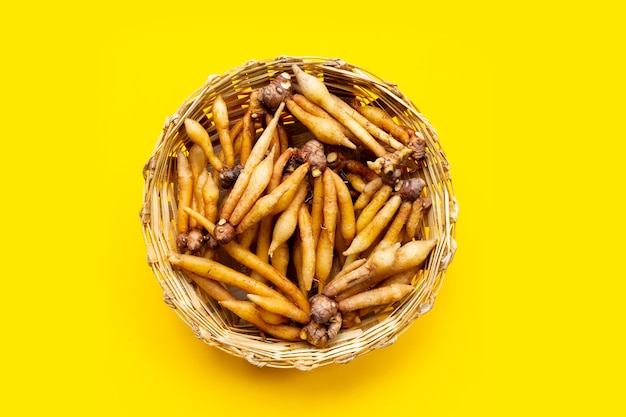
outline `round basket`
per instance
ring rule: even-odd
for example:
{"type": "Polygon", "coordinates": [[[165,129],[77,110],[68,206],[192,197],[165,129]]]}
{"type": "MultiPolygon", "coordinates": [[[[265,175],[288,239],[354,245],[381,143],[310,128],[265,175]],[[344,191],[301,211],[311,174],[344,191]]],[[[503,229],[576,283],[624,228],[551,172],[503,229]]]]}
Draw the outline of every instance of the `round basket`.
{"type": "MultiPolygon", "coordinates": [[[[152,154],[143,168],[145,185],[140,216],[147,252],[147,261],[163,289],[165,301],[193,331],[196,336],[206,343],[258,366],[307,370],[334,363],[346,363],[375,349],[391,345],[419,317],[429,311],[432,307],[456,248],[454,237],[457,207],[450,176],[449,165],[434,128],[410,100],[401,93],[395,84],[383,80],[363,69],[339,59],[281,56],[274,59],[248,62],[219,75],[211,75],[204,85],[186,99],[175,114],[167,118],[152,154]],[[289,342],[275,338],[240,320],[201,290],[188,275],[169,261],[170,254],[177,251],[177,190],[176,183],[178,150],[188,151],[191,142],[185,133],[184,119],[190,118],[201,122],[214,142],[215,149],[219,149],[216,130],[212,120],[211,108],[216,96],[221,95],[228,104],[228,113],[232,124],[243,118],[250,101],[250,92],[266,85],[283,72],[292,73],[293,64],[322,80],[330,92],[347,101],[365,103],[382,108],[397,122],[419,132],[425,141],[425,155],[411,175],[418,176],[427,183],[423,191],[432,204],[422,220],[419,233],[421,238],[436,239],[436,244],[411,282],[415,289],[408,295],[391,305],[371,310],[358,324],[342,330],[323,347],[313,346],[305,341],[289,342]]],[[[295,137],[302,129],[297,122],[284,125],[295,137]]]]}

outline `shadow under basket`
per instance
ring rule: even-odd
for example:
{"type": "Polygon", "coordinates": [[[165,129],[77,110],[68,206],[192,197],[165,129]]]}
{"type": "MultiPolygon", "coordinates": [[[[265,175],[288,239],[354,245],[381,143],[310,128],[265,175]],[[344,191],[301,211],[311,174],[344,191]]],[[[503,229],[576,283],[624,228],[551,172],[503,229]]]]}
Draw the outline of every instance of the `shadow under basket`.
{"type": "MultiPolygon", "coordinates": [[[[370,351],[390,345],[418,318],[431,309],[456,249],[455,234],[457,209],[448,162],[434,128],[410,100],[401,93],[395,84],[383,80],[363,69],[338,59],[282,56],[270,60],[250,61],[219,75],[211,75],[204,85],[186,99],[175,114],[167,118],[152,154],[143,168],[145,183],[140,217],[147,251],[147,261],[163,290],[165,301],[203,342],[258,366],[309,370],[329,364],[345,364],[370,351]],[[177,181],[176,156],[179,149],[188,150],[191,143],[185,132],[184,119],[189,118],[201,121],[213,141],[215,149],[219,150],[218,134],[212,121],[211,107],[217,95],[221,95],[227,103],[231,125],[243,118],[248,106],[251,91],[269,84],[279,73],[292,73],[293,64],[322,80],[330,92],[347,101],[369,104],[382,108],[399,123],[421,133],[426,142],[425,155],[413,173],[425,181],[424,193],[432,203],[421,223],[419,233],[422,238],[436,239],[437,243],[412,281],[414,291],[396,303],[371,310],[357,325],[342,330],[323,347],[316,347],[306,342],[288,342],[274,338],[243,322],[198,288],[185,272],[171,264],[168,259],[171,252],[177,252],[177,181]]],[[[296,142],[303,127],[293,120],[285,126],[296,142]]]]}

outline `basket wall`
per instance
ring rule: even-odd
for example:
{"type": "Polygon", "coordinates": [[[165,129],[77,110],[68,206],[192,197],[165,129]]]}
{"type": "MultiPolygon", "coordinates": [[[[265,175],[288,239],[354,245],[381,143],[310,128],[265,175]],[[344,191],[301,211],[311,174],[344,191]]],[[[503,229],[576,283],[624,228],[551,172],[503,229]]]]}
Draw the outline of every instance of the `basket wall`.
{"type": "MultiPolygon", "coordinates": [[[[396,85],[385,81],[362,69],[341,60],[316,57],[285,57],[269,60],[248,62],[219,75],[210,75],[205,84],[184,101],[176,113],[167,118],[152,154],[144,168],[145,183],[142,208],[140,214],[147,251],[147,261],[163,289],[164,299],[201,340],[228,353],[245,359],[254,365],[307,370],[334,363],[346,363],[370,351],[393,343],[416,319],[430,310],[443,282],[447,268],[454,255],[456,244],[454,239],[457,209],[448,162],[435,130],[412,102],[400,92],[396,85]],[[332,93],[346,99],[355,99],[381,107],[401,122],[422,133],[428,144],[424,167],[417,173],[427,182],[426,193],[432,200],[432,206],[423,222],[422,231],[425,238],[436,237],[438,242],[425,263],[423,274],[414,279],[416,290],[393,308],[380,311],[364,320],[358,327],[343,330],[323,348],[316,348],[305,342],[291,343],[265,337],[253,328],[235,326],[235,317],[206,296],[182,273],[168,262],[169,253],[176,250],[175,239],[177,234],[175,217],[177,212],[175,192],[176,170],[176,150],[182,147],[187,148],[191,145],[184,132],[183,122],[186,117],[201,121],[211,136],[217,135],[211,123],[211,105],[217,95],[221,93],[227,103],[232,124],[244,116],[249,91],[265,85],[280,72],[290,72],[293,63],[322,78],[332,93]]],[[[297,130],[296,123],[286,127],[297,130]]]]}

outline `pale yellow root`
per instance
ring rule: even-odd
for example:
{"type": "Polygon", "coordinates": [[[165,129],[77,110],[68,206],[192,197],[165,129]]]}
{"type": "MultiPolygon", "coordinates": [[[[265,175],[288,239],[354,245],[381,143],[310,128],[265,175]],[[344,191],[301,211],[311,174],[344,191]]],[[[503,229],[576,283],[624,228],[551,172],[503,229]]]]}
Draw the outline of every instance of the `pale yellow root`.
{"type": "MultiPolygon", "coordinates": [[[[205,207],[203,194],[203,190],[208,177],[211,177],[207,170],[203,168],[198,175],[194,175],[194,185],[192,201],[191,207],[200,213],[206,215],[205,211],[205,207]]],[[[190,228],[196,227],[196,221],[194,218],[190,218],[189,221],[190,228]]]]}
{"type": "Polygon", "coordinates": [[[346,147],[350,149],[356,149],[356,145],[349,140],[344,134],[340,124],[336,121],[322,117],[319,117],[307,112],[294,101],[289,98],[286,102],[286,106],[290,113],[298,120],[321,142],[331,145],[337,145],[346,147]]]}
{"type": "Polygon", "coordinates": [[[363,192],[367,184],[367,183],[360,175],[352,173],[346,173],[346,178],[351,186],[356,192],[361,193],[363,192]]]}
{"type": "Polygon", "coordinates": [[[334,243],[334,235],[336,230],[337,220],[339,213],[338,201],[337,196],[337,192],[333,175],[332,176],[333,171],[326,169],[322,175],[324,192],[323,201],[324,206],[323,211],[323,228],[327,231],[329,240],[334,243]]]}
{"type": "Polygon", "coordinates": [[[275,248],[270,258],[271,265],[278,271],[283,275],[287,275],[288,266],[290,261],[290,253],[289,244],[284,243],[275,248]]]}
{"type": "Polygon", "coordinates": [[[398,274],[414,267],[421,266],[436,245],[437,241],[436,239],[429,239],[427,240],[415,240],[404,244],[396,251],[396,259],[391,268],[382,275],[383,279],[393,275],[398,274]]]}
{"type": "Polygon", "coordinates": [[[297,148],[289,148],[282,152],[279,156],[275,161],[271,178],[267,188],[269,191],[273,191],[282,181],[284,168],[287,163],[297,152],[297,148]]]}
{"type": "Polygon", "coordinates": [[[354,108],[339,98],[340,97],[333,96],[333,98],[337,104],[337,106],[341,108],[362,126],[377,140],[387,145],[395,150],[400,150],[406,148],[404,144],[397,140],[395,138],[372,122],[365,117],[354,108]]]}
{"type": "MultiPolygon", "coordinates": [[[[265,216],[260,222],[256,245],[256,253],[259,258],[265,262],[270,263],[269,250],[272,239],[272,235],[274,228],[274,216],[265,216]]],[[[272,175],[266,189],[268,193],[274,190],[280,183],[285,165],[296,152],[296,148],[288,148],[277,157],[272,168],[272,175]]],[[[261,278],[254,270],[252,276],[259,279],[261,278]]]]}
{"type": "Polygon", "coordinates": [[[223,171],[223,163],[214,152],[211,140],[209,134],[199,122],[193,119],[187,118],[184,122],[185,129],[188,136],[194,143],[199,145],[204,152],[207,159],[216,172],[223,171]]]}
{"type": "Polygon", "coordinates": [[[339,224],[339,229],[345,243],[345,244],[349,245],[356,234],[356,219],[354,207],[350,191],[347,185],[338,174],[331,170],[329,170],[334,180],[337,196],[339,215],[340,219],[339,224]]]}
{"type": "Polygon", "coordinates": [[[354,209],[359,210],[363,209],[371,200],[376,193],[383,185],[382,178],[376,176],[376,178],[368,182],[354,204],[354,209]]]}
{"type": "Polygon", "coordinates": [[[409,141],[410,135],[404,127],[396,124],[391,116],[381,108],[370,105],[366,105],[364,106],[355,106],[356,110],[370,121],[400,141],[405,144],[409,141]]]}
{"type": "Polygon", "coordinates": [[[233,226],[237,226],[241,220],[263,193],[270,181],[274,164],[274,154],[277,148],[273,147],[268,155],[256,166],[252,172],[250,179],[237,204],[233,210],[228,221],[233,226]]]}
{"type": "Polygon", "coordinates": [[[281,294],[264,284],[251,278],[244,274],[213,260],[198,256],[175,253],[171,253],[169,257],[169,262],[180,267],[185,270],[195,273],[201,276],[221,282],[225,284],[234,286],[250,293],[274,297],[281,297],[281,294]]]}
{"type": "MultiPolygon", "coordinates": [[[[188,158],[194,181],[193,193],[191,206],[201,213],[205,212],[202,192],[206,178],[209,175],[206,169],[207,160],[202,149],[199,145],[195,144],[190,147],[188,158]]],[[[195,220],[196,219],[190,218],[189,223],[190,228],[196,228],[195,220]]]]}
{"type": "Polygon", "coordinates": [[[392,245],[382,245],[382,249],[376,249],[369,258],[365,265],[370,264],[367,273],[353,272],[353,276],[343,277],[342,280],[347,281],[338,293],[334,294],[335,298],[338,300],[351,296],[374,286],[390,277],[421,266],[424,262],[436,244],[436,240],[415,240],[398,247],[398,244],[392,245]],[[386,262],[391,253],[393,253],[393,262],[387,264],[386,262]]]}
{"type": "Polygon", "coordinates": [[[318,288],[320,294],[322,291],[329,277],[333,262],[334,250],[334,241],[331,240],[327,229],[322,229],[317,243],[316,254],[316,261],[315,276],[318,281],[318,288]]]}
{"type": "Polygon", "coordinates": [[[255,326],[260,330],[278,339],[286,341],[300,341],[300,327],[291,325],[279,324],[269,324],[265,322],[256,305],[250,301],[241,301],[220,301],[219,304],[231,311],[245,321],[255,326]]]}
{"type": "Polygon", "coordinates": [[[208,172],[205,167],[204,173],[205,172],[208,174],[204,183],[202,191],[202,195],[204,202],[204,215],[207,219],[213,223],[217,221],[219,206],[218,208],[220,193],[219,188],[212,176],[208,172]]]}
{"type": "Polygon", "coordinates": [[[306,73],[294,64],[292,68],[297,80],[298,87],[301,93],[310,100],[321,107],[350,130],[359,140],[362,144],[373,152],[378,157],[385,155],[387,151],[370,133],[349,114],[345,110],[342,106],[338,104],[339,99],[330,93],[324,83],[315,77],[306,73]]]}
{"type": "Polygon", "coordinates": [[[233,241],[222,246],[229,255],[238,262],[254,271],[256,271],[270,282],[279,290],[293,301],[297,307],[306,312],[310,312],[310,306],[307,298],[300,292],[298,287],[282,273],[268,263],[261,260],[253,253],[246,249],[241,247],[233,241]]]}
{"type": "Polygon", "coordinates": [[[405,271],[396,274],[388,277],[379,284],[379,286],[383,286],[392,284],[397,283],[411,285],[414,279],[421,269],[420,266],[415,266],[417,267],[410,268],[405,271]]]}
{"type": "Polygon", "coordinates": [[[389,304],[399,301],[409,294],[413,289],[412,285],[400,284],[398,283],[362,292],[338,301],[338,307],[339,311],[346,312],[353,311],[364,308],[389,304]]]}
{"type": "MultiPolygon", "coordinates": [[[[258,273],[273,284],[277,288],[294,302],[300,308],[305,311],[310,311],[310,306],[307,297],[300,292],[298,287],[284,275],[280,273],[268,263],[262,260],[248,249],[242,247],[234,241],[221,245],[225,252],[229,255],[236,261],[252,270],[258,273]]],[[[203,227],[212,235],[215,233],[215,225],[199,214],[188,208],[184,208],[190,216],[194,216],[203,227]]]]}
{"type": "Polygon", "coordinates": [[[285,210],[279,215],[274,224],[272,239],[269,249],[269,256],[272,257],[275,250],[289,240],[295,232],[297,226],[300,207],[303,203],[308,193],[308,182],[303,181],[299,186],[296,194],[291,202],[285,210]]]}
{"type": "MultiPolygon", "coordinates": [[[[239,137],[241,134],[243,130],[244,118],[240,118],[230,129],[230,133],[231,137],[233,140],[233,145],[234,147],[235,138],[239,137]]],[[[236,156],[239,152],[235,152],[236,156]]]]}
{"type": "Polygon", "coordinates": [[[350,267],[348,272],[341,273],[326,285],[323,291],[325,296],[337,298],[342,293],[358,287],[357,292],[370,286],[371,281],[379,275],[390,269],[395,260],[396,253],[400,245],[388,245],[378,248],[372,252],[370,256],[356,268],[350,267]]]}
{"type": "Polygon", "coordinates": [[[193,177],[196,182],[201,173],[206,167],[208,161],[207,160],[203,150],[198,144],[193,144],[189,149],[188,158],[193,177]]]}
{"type": "Polygon", "coordinates": [[[255,204],[241,221],[237,227],[235,232],[241,233],[264,217],[273,214],[274,209],[282,195],[289,190],[296,190],[307,175],[310,164],[304,163],[295,170],[288,178],[269,193],[259,198],[255,204]]]}
{"type": "Polygon", "coordinates": [[[251,227],[241,234],[237,236],[237,243],[242,247],[248,249],[256,240],[258,234],[258,230],[260,226],[260,222],[251,227]]]}
{"type": "Polygon", "coordinates": [[[293,94],[291,98],[297,105],[307,112],[315,116],[327,119],[333,122],[338,124],[343,134],[353,143],[358,142],[358,138],[346,127],[340,123],[321,107],[317,105],[311,101],[301,94],[293,94]]]}
{"type": "Polygon", "coordinates": [[[177,152],[177,181],[178,185],[177,198],[177,223],[178,233],[183,233],[189,231],[189,216],[183,209],[183,207],[191,205],[193,190],[193,176],[188,159],[180,148],[177,152]]]}
{"type": "Polygon", "coordinates": [[[408,219],[412,209],[412,203],[409,201],[403,201],[384,235],[382,241],[389,243],[396,243],[402,239],[402,233],[405,225],[408,219]]]}
{"type": "MultiPolygon", "coordinates": [[[[413,281],[419,272],[421,268],[418,266],[409,269],[403,272],[396,274],[385,279],[375,287],[378,288],[394,284],[412,285],[415,289],[417,286],[413,284],[413,281]]],[[[363,316],[367,314],[374,309],[375,306],[363,308],[358,310],[358,315],[363,316]]]]}
{"type": "MultiPolygon", "coordinates": [[[[272,178],[268,187],[268,192],[272,191],[293,174],[283,174],[284,168],[290,157],[294,155],[298,150],[295,148],[288,148],[288,150],[279,156],[274,166],[274,170],[272,174],[272,178]]],[[[298,188],[297,186],[287,190],[279,199],[273,209],[271,214],[274,215],[279,214],[287,208],[297,193],[298,188]]]]}
{"type": "Polygon", "coordinates": [[[285,127],[280,123],[279,123],[277,127],[278,137],[279,135],[280,152],[277,153],[275,157],[276,159],[289,148],[290,144],[290,139],[289,134],[285,127]]]}
{"type": "Polygon", "coordinates": [[[222,284],[217,281],[213,280],[191,272],[187,272],[187,275],[208,295],[214,299],[218,301],[232,300],[236,300],[232,293],[225,288],[222,284]]]}
{"type": "Polygon", "coordinates": [[[340,271],[336,274],[335,279],[338,279],[347,274],[364,265],[367,260],[366,258],[360,258],[348,263],[344,263],[344,265],[340,271]]]}
{"type": "MultiPolygon", "coordinates": [[[[270,148],[274,147],[278,150],[276,154],[275,153],[275,158],[277,158],[280,154],[281,147],[280,138],[278,131],[279,129],[280,123],[278,123],[275,128],[270,142],[270,148]]],[[[272,117],[270,114],[266,114],[265,117],[266,121],[266,125],[269,125],[271,123],[272,117]]]]}
{"type": "Polygon", "coordinates": [[[251,151],[256,133],[252,119],[250,109],[244,115],[243,119],[241,138],[241,144],[239,153],[240,159],[240,164],[244,167],[246,163],[251,151]]]}
{"type": "Polygon", "coordinates": [[[396,212],[402,203],[401,198],[397,195],[393,195],[385,204],[381,209],[361,231],[357,233],[351,244],[347,250],[342,253],[346,256],[359,253],[364,251],[370,247],[383,230],[391,221],[396,212]]]}
{"type": "MultiPolygon", "coordinates": [[[[273,216],[267,216],[261,220],[258,224],[255,253],[260,260],[267,263],[270,263],[269,254],[269,247],[271,240],[274,222],[273,216]]],[[[262,281],[266,279],[257,272],[252,270],[251,277],[262,281]]],[[[247,230],[253,229],[251,228],[247,230]]]]}
{"type": "Polygon", "coordinates": [[[270,325],[284,325],[288,324],[292,322],[292,320],[284,316],[264,309],[257,305],[257,310],[264,322],[270,325]]]}
{"type": "Polygon", "coordinates": [[[316,270],[316,243],[313,236],[312,224],[312,220],[306,204],[301,204],[298,217],[299,241],[300,262],[301,264],[299,278],[299,286],[303,294],[307,294],[312,287],[313,280],[316,270]]]}
{"type": "Polygon", "coordinates": [[[405,239],[408,241],[412,239],[416,236],[421,223],[423,217],[424,207],[424,202],[422,198],[419,198],[412,202],[412,209],[406,224],[405,227],[405,239]]]}
{"type": "Polygon", "coordinates": [[[345,163],[344,168],[346,171],[355,174],[360,175],[366,182],[370,182],[379,177],[377,173],[368,167],[366,163],[356,160],[352,159],[348,159],[345,163]]]}
{"type": "Polygon", "coordinates": [[[311,203],[311,225],[315,246],[317,244],[322,227],[323,221],[324,197],[324,192],[322,176],[312,178],[313,186],[313,195],[311,203]]]}
{"type": "Polygon", "coordinates": [[[240,199],[246,188],[253,172],[256,167],[264,158],[269,148],[270,143],[284,105],[280,105],[273,118],[254,145],[249,156],[244,166],[230,192],[224,200],[219,219],[228,222],[233,211],[238,204],[240,199]]]}
{"type": "Polygon", "coordinates": [[[213,119],[218,135],[224,157],[224,162],[227,167],[233,167],[235,159],[233,147],[233,143],[230,131],[230,123],[227,105],[221,94],[218,94],[216,97],[212,106],[213,119]]]}
{"type": "Polygon", "coordinates": [[[362,210],[356,220],[356,230],[358,234],[372,221],[374,217],[389,199],[393,191],[392,187],[388,185],[382,185],[376,192],[366,206],[362,210]]]}
{"type": "Polygon", "coordinates": [[[309,314],[299,309],[294,309],[293,304],[283,298],[274,298],[261,296],[253,294],[247,294],[247,298],[262,308],[266,310],[289,318],[297,322],[304,324],[308,323],[310,319],[309,314]]]}

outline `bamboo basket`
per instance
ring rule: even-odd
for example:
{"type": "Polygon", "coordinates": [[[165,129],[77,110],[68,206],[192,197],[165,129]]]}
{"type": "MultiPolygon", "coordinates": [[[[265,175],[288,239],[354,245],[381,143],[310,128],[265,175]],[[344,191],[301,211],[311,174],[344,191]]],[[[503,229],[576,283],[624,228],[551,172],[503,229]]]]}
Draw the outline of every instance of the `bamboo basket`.
{"type": "Polygon", "coordinates": [[[431,310],[456,249],[455,235],[457,208],[448,162],[435,130],[412,102],[394,84],[383,80],[363,69],[339,59],[281,56],[274,59],[249,61],[220,75],[210,75],[205,84],[187,98],[175,114],[167,117],[155,147],[143,170],[145,182],[140,218],[147,251],[147,261],[163,290],[164,300],[192,330],[196,337],[208,344],[257,366],[309,370],[329,364],[345,364],[366,353],[390,345],[419,317],[431,310]],[[315,347],[305,342],[285,342],[260,333],[256,328],[238,323],[230,312],[202,293],[186,275],[167,261],[169,253],[176,250],[176,149],[189,146],[189,139],[185,137],[183,122],[186,117],[201,120],[212,138],[216,137],[215,127],[211,125],[210,107],[217,94],[221,94],[228,104],[231,124],[243,117],[250,91],[267,84],[278,74],[284,71],[290,73],[293,63],[321,78],[332,93],[346,99],[357,99],[381,107],[404,124],[422,133],[426,141],[426,156],[418,173],[426,183],[425,191],[433,203],[422,223],[421,232],[425,238],[436,237],[438,242],[414,280],[415,290],[395,305],[375,310],[356,327],[343,330],[324,347],[315,347]]]}

